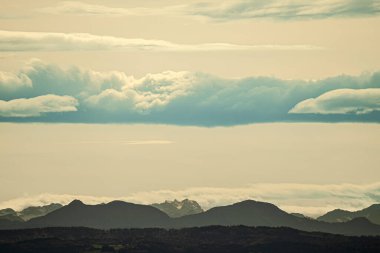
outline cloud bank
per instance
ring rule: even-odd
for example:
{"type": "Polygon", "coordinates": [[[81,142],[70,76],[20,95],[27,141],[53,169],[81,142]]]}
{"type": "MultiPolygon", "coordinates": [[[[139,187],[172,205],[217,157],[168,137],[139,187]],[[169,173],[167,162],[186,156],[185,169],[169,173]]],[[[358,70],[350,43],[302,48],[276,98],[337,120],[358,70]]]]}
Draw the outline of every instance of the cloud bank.
{"type": "Polygon", "coordinates": [[[105,203],[116,199],[130,202],[148,204],[169,200],[189,198],[198,201],[203,208],[208,209],[215,206],[225,205],[248,199],[251,199],[273,203],[279,206],[283,209],[289,212],[299,212],[314,217],[336,208],[340,208],[348,210],[356,210],[364,208],[374,203],[380,203],[380,183],[375,183],[366,185],[346,184],[332,184],[328,185],[306,184],[257,184],[249,186],[237,188],[223,188],[205,187],[191,188],[180,190],[163,190],[144,192],[137,192],[126,196],[110,197],[103,197],[83,195],[57,194],[42,194],[35,196],[26,196],[1,202],[0,209],[9,207],[19,210],[31,205],[45,205],[51,203],[56,203],[67,204],[75,199],[79,199],[89,204],[105,203]]]}
{"type": "Polygon", "coordinates": [[[253,0],[246,0],[230,1],[226,0],[216,2],[208,1],[204,1],[193,4],[184,4],[169,6],[164,6],[161,8],[120,8],[101,5],[97,5],[80,2],[67,1],[59,3],[55,6],[47,7],[41,10],[46,13],[59,14],[103,16],[111,17],[163,15],[184,16],[196,16],[205,17],[211,20],[221,21],[225,21],[247,19],[265,19],[286,20],[309,19],[320,19],[350,17],[361,17],[376,16],[380,14],[380,3],[376,0],[366,0],[362,1],[348,0],[292,0],[288,1],[274,0],[269,1],[253,0]]]}
{"type": "MultiPolygon", "coordinates": [[[[35,116],[25,119],[15,118],[10,107],[4,107],[0,121],[78,122],[90,122],[107,123],[111,122],[130,123],[154,123],[208,126],[248,124],[259,122],[380,122],[379,102],[380,72],[368,73],[357,76],[338,76],[315,81],[295,80],[286,80],[270,77],[252,77],[237,79],[226,79],[203,73],[183,71],[176,72],[167,71],[136,78],[125,73],[116,71],[101,72],[73,67],[66,69],[34,59],[15,73],[0,73],[0,85],[0,98],[4,104],[11,105],[20,103],[18,99],[30,99],[46,95],[67,96],[74,98],[78,103],[75,107],[77,111],[71,113],[49,114],[28,114],[35,116]]],[[[74,103],[67,107],[63,111],[74,111],[74,103]]]]}
{"type": "Polygon", "coordinates": [[[136,50],[141,51],[192,52],[201,51],[205,52],[210,51],[244,51],[267,50],[318,50],[323,48],[310,45],[243,45],[223,43],[189,44],[177,44],[172,42],[161,40],[150,40],[138,38],[128,38],[108,36],[102,36],[85,33],[58,33],[36,32],[10,31],[0,30],[0,51],[6,52],[29,51],[97,51],[112,50],[117,51],[136,50]]]}

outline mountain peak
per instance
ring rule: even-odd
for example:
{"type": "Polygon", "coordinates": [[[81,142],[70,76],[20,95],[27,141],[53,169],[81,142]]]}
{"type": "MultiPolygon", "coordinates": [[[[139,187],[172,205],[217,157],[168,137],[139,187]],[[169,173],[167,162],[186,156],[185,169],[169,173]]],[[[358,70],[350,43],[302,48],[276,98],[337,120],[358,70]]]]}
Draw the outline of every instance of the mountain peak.
{"type": "Polygon", "coordinates": [[[152,204],[153,207],[157,208],[162,211],[169,215],[171,217],[179,217],[187,215],[200,213],[204,211],[203,210],[199,204],[196,201],[185,198],[182,201],[175,199],[172,201],[166,200],[165,202],[152,204]]]}
{"type": "Polygon", "coordinates": [[[234,204],[233,205],[233,206],[246,207],[252,207],[257,208],[255,207],[266,208],[273,208],[277,209],[279,208],[275,205],[270,203],[264,202],[253,200],[243,200],[245,201],[238,202],[234,204]]]}
{"type": "Polygon", "coordinates": [[[67,205],[69,206],[82,206],[85,204],[80,200],[76,199],[74,200],[67,205]]]}

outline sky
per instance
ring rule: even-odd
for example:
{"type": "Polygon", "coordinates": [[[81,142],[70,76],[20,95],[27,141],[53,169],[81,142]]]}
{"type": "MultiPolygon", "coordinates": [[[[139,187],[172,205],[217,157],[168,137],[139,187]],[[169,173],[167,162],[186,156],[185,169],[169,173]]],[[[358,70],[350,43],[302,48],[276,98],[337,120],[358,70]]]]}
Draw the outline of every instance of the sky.
{"type": "Polygon", "coordinates": [[[76,196],[97,202],[94,198],[121,198],[144,202],[152,199],[191,196],[197,197],[205,207],[229,203],[247,197],[273,201],[289,209],[301,209],[313,215],[334,206],[352,209],[378,201],[379,176],[375,169],[379,144],[380,96],[380,1],[376,0],[273,0],[269,1],[251,0],[176,0],[97,0],[69,1],[47,0],[0,0],[0,143],[1,181],[0,206],[13,205],[17,208],[30,203],[50,202],[52,194],[63,203],[76,196]],[[322,198],[310,202],[291,193],[282,195],[286,190],[302,189],[322,198]],[[356,189],[354,195],[338,198],[325,195],[326,190],[345,192],[347,188],[356,189]],[[223,196],[214,197],[213,191],[226,192],[223,196]],[[99,188],[100,180],[106,180],[105,189],[99,188]],[[170,191],[168,195],[156,195],[161,191],[170,191]],[[284,200],[279,201],[275,194],[281,195],[284,200]],[[340,198],[351,199],[343,203],[340,198]]]}

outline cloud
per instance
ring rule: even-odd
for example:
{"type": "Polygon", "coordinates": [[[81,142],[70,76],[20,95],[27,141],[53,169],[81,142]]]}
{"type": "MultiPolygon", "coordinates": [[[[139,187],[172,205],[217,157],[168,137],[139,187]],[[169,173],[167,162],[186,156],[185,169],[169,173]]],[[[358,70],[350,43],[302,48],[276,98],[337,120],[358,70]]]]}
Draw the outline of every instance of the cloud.
{"type": "Polygon", "coordinates": [[[376,0],[365,0],[361,1],[349,0],[291,0],[287,1],[275,0],[268,1],[254,0],[246,0],[230,1],[227,0],[215,2],[210,1],[203,1],[190,4],[185,4],[169,6],[163,6],[160,8],[118,8],[101,5],[96,5],[80,2],[67,1],[59,3],[55,6],[44,8],[41,10],[46,13],[57,14],[86,15],[94,15],[114,17],[133,16],[165,15],[184,16],[196,16],[205,17],[211,20],[225,21],[247,19],[276,19],[283,20],[306,19],[319,19],[349,17],[358,17],[377,16],[380,12],[380,3],[376,0]]]}
{"type": "Polygon", "coordinates": [[[318,97],[305,100],[299,103],[293,108],[290,111],[290,113],[313,114],[347,114],[351,113],[356,114],[365,114],[370,113],[374,111],[380,111],[380,89],[338,89],[323,94],[318,97]]]}
{"type": "Polygon", "coordinates": [[[102,72],[74,67],[63,69],[55,65],[36,60],[32,60],[15,73],[6,73],[11,76],[24,78],[6,78],[0,79],[0,87],[16,87],[13,89],[3,88],[0,96],[1,100],[12,100],[22,98],[32,98],[49,94],[74,97],[78,102],[78,111],[68,114],[43,117],[42,121],[101,123],[117,122],[124,123],[154,123],[207,126],[234,125],[262,122],[303,122],[380,122],[380,113],[374,109],[377,102],[377,91],[380,87],[380,72],[370,73],[365,73],[359,76],[338,76],[315,81],[297,80],[284,80],[272,77],[252,77],[236,79],[226,79],[204,73],[184,71],[175,72],[169,71],[153,74],[148,74],[140,78],[136,78],[123,72],[113,71],[102,72]],[[324,111],[328,109],[336,114],[318,113],[320,114],[300,113],[300,107],[305,107],[305,100],[317,98],[318,108],[322,108],[319,96],[328,98],[328,103],[324,100],[324,111]],[[367,95],[353,96],[342,95],[340,90],[348,89],[357,95],[365,90],[367,95]],[[20,80],[24,80],[25,84],[20,86],[20,80]],[[366,100],[371,97],[371,101],[366,100]]]}
{"type": "Polygon", "coordinates": [[[11,52],[20,51],[101,51],[106,50],[123,51],[128,50],[180,52],[209,51],[243,51],[266,50],[319,50],[323,48],[311,45],[243,45],[223,43],[187,44],[177,44],[172,42],[161,40],[150,40],[138,38],[128,38],[108,36],[102,36],[85,33],[58,33],[36,32],[10,31],[0,30],[0,51],[7,51],[11,52]]]}
{"type": "Polygon", "coordinates": [[[94,4],[90,4],[82,2],[66,1],[62,1],[55,6],[47,7],[39,9],[38,11],[53,14],[68,14],[75,15],[96,16],[100,15],[101,16],[117,17],[128,16],[139,16],[160,15],[164,15],[180,13],[185,6],[184,5],[172,6],[165,6],[161,8],[120,8],[94,4]]]}
{"type": "Polygon", "coordinates": [[[0,72],[0,90],[5,89],[15,90],[19,88],[25,87],[30,87],[32,86],[32,82],[29,78],[28,76],[23,73],[18,73],[18,74],[7,72],[0,72]]]}
{"type": "Polygon", "coordinates": [[[206,17],[215,20],[223,21],[245,19],[276,19],[283,20],[306,19],[319,19],[343,17],[355,17],[376,16],[380,14],[380,3],[376,0],[366,0],[362,1],[348,0],[297,0],[283,1],[277,0],[271,1],[249,0],[241,0],[237,1],[226,1],[222,4],[209,2],[205,3],[194,4],[190,10],[190,14],[206,17]]]}
{"type": "Polygon", "coordinates": [[[79,143],[84,144],[112,144],[131,145],[161,145],[172,144],[175,142],[168,140],[123,140],[125,141],[122,140],[118,141],[82,141],[79,143]]]}
{"type": "Polygon", "coordinates": [[[357,184],[330,184],[326,185],[310,184],[262,184],[264,183],[236,188],[212,187],[200,187],[177,190],[162,190],[142,192],[138,192],[125,196],[114,197],[62,194],[42,194],[35,196],[26,196],[1,202],[0,208],[5,208],[9,207],[19,210],[31,205],[45,205],[51,203],[57,203],[66,204],[75,199],[79,199],[89,204],[105,203],[116,199],[130,202],[148,204],[168,200],[189,198],[198,201],[203,208],[208,209],[215,206],[225,205],[248,199],[252,199],[262,201],[274,203],[289,212],[300,212],[314,217],[336,208],[340,208],[348,210],[358,210],[380,201],[380,183],[366,184],[361,185],[357,184]]]}
{"type": "Polygon", "coordinates": [[[77,111],[76,105],[77,107],[78,103],[75,98],[68,96],[45,95],[27,99],[22,98],[6,101],[0,100],[0,116],[5,117],[33,117],[40,116],[45,113],[58,112],[70,112],[77,111]]]}

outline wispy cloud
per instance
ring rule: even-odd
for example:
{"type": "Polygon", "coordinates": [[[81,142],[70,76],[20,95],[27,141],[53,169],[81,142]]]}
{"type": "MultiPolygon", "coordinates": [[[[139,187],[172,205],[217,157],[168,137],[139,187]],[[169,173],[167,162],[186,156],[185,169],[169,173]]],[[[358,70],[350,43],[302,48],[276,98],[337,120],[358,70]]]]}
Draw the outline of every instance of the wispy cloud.
{"type": "Polygon", "coordinates": [[[292,0],[288,1],[276,0],[269,1],[253,0],[226,0],[216,2],[208,1],[204,1],[193,4],[182,4],[170,6],[163,6],[159,8],[121,8],[102,5],[97,5],[81,2],[66,1],[58,3],[58,5],[44,8],[40,10],[46,13],[59,14],[84,15],[95,15],[115,17],[132,16],[166,15],[189,16],[196,16],[205,17],[212,20],[224,21],[246,19],[277,19],[284,20],[307,19],[320,19],[346,17],[357,17],[376,16],[380,14],[380,2],[377,0],[365,0],[361,1],[349,0],[292,0]]]}
{"type": "Polygon", "coordinates": [[[129,141],[125,142],[125,144],[132,145],[157,145],[168,144],[172,144],[173,142],[165,140],[137,140],[133,141],[129,141]]]}
{"type": "Polygon", "coordinates": [[[102,5],[85,3],[86,2],[72,1],[61,1],[56,6],[52,6],[38,9],[37,11],[46,13],[55,14],[69,14],[74,15],[99,16],[119,17],[126,16],[140,16],[159,15],[178,14],[182,12],[186,5],[164,6],[161,8],[142,8],[144,7],[136,8],[121,8],[102,5]]]}
{"type": "Polygon", "coordinates": [[[89,204],[105,203],[117,199],[137,203],[149,204],[168,200],[189,198],[197,201],[206,209],[216,206],[225,205],[248,199],[252,199],[274,203],[289,212],[300,212],[312,216],[317,216],[336,208],[340,208],[350,210],[355,210],[367,207],[372,204],[380,202],[380,183],[375,183],[371,184],[330,184],[326,185],[310,184],[257,184],[249,186],[236,188],[210,187],[203,187],[191,188],[180,190],[162,190],[143,192],[137,192],[126,196],[108,197],[82,195],[60,194],[43,194],[35,196],[26,196],[1,202],[0,208],[10,207],[18,210],[31,205],[45,205],[51,203],[57,203],[66,204],[75,199],[79,199],[89,204]]]}
{"type": "Polygon", "coordinates": [[[130,50],[153,51],[178,51],[183,52],[206,51],[244,51],[267,50],[319,50],[323,48],[311,45],[243,45],[224,43],[187,44],[179,44],[162,40],[150,40],[138,38],[129,38],[106,36],[102,36],[85,33],[54,33],[38,32],[6,31],[0,31],[0,51],[91,51],[114,50],[119,51],[130,50]]]}
{"type": "Polygon", "coordinates": [[[376,16],[380,14],[380,2],[377,0],[367,0],[363,1],[347,0],[295,0],[285,1],[277,0],[271,1],[249,0],[241,0],[237,1],[225,1],[222,3],[209,2],[192,5],[189,12],[194,15],[206,17],[215,20],[223,21],[245,19],[274,19],[285,20],[308,19],[320,19],[344,17],[355,17],[376,16]]]}
{"type": "Polygon", "coordinates": [[[124,140],[112,141],[102,140],[99,140],[95,141],[81,141],[80,144],[110,144],[129,145],[161,145],[172,144],[175,142],[168,140],[124,140]]]}
{"type": "Polygon", "coordinates": [[[34,59],[15,73],[0,73],[0,99],[6,101],[24,98],[33,98],[50,94],[74,97],[78,102],[78,111],[67,115],[42,116],[31,120],[70,122],[98,122],[157,123],[211,126],[220,125],[234,125],[261,122],[299,121],[368,122],[380,122],[379,104],[380,72],[368,73],[357,76],[338,76],[315,81],[295,80],[286,80],[270,77],[253,77],[237,79],[226,79],[203,73],[183,71],[166,71],[137,78],[118,71],[100,72],[73,67],[66,69],[34,59]]]}

